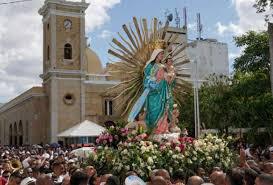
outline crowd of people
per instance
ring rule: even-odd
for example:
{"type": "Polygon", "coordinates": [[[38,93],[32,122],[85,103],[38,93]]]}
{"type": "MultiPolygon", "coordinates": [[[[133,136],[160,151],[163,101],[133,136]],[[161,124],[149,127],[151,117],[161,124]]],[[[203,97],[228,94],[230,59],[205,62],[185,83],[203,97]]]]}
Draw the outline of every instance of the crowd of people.
{"type": "Polygon", "coordinates": [[[214,167],[211,172],[205,171],[201,166],[196,170],[196,174],[190,177],[186,177],[182,170],[174,172],[172,175],[165,169],[159,169],[153,170],[147,183],[145,183],[140,180],[130,181],[127,177],[138,177],[137,173],[130,171],[123,177],[113,175],[110,171],[106,174],[98,174],[94,166],[82,166],[83,160],[71,153],[71,148],[52,147],[48,145],[39,148],[35,147],[1,147],[0,150],[0,185],[86,185],[117,185],[128,184],[140,185],[144,184],[153,185],[203,185],[201,184],[213,185],[273,185],[273,147],[268,147],[260,152],[258,148],[251,147],[245,150],[243,149],[240,150],[240,158],[237,167],[224,172],[218,167],[214,167]]]}

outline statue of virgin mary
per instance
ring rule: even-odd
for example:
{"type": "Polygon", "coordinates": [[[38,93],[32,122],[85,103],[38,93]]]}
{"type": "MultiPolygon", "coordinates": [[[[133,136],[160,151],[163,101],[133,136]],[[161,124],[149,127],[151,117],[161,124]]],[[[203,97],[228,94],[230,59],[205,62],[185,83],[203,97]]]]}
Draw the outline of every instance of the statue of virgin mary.
{"type": "Polygon", "coordinates": [[[125,24],[122,27],[127,38],[118,32],[119,39],[113,38],[111,47],[108,51],[112,56],[119,59],[119,61],[112,61],[109,73],[115,77],[121,78],[121,82],[115,86],[110,88],[109,94],[114,94],[116,103],[115,110],[121,112],[122,117],[128,120],[129,124],[134,125],[135,121],[145,123],[146,127],[154,134],[167,133],[174,116],[172,114],[174,107],[174,100],[177,101],[181,95],[191,89],[190,84],[185,79],[189,77],[181,66],[189,62],[183,52],[188,44],[180,45],[175,44],[179,35],[175,33],[167,33],[169,24],[166,22],[165,26],[161,28],[156,17],[153,19],[151,28],[148,28],[147,20],[145,18],[138,21],[137,17],[133,17],[134,28],[125,24]],[[169,55],[175,60],[164,63],[169,55]]]}
{"type": "Polygon", "coordinates": [[[168,132],[168,128],[169,126],[168,121],[170,121],[173,107],[172,94],[170,91],[169,84],[165,78],[165,67],[162,63],[163,58],[164,54],[164,49],[155,49],[152,53],[151,57],[147,62],[144,69],[144,79],[143,83],[144,89],[143,93],[134,105],[130,113],[128,118],[128,122],[133,122],[139,113],[144,109],[146,116],[145,120],[147,128],[157,134],[164,133],[168,132]]]}

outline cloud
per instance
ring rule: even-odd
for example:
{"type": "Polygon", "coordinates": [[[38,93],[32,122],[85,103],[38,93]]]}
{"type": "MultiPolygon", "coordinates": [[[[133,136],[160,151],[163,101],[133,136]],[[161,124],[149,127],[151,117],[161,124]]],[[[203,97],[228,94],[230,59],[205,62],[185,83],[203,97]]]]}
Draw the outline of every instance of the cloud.
{"type": "Polygon", "coordinates": [[[225,25],[220,22],[217,22],[216,25],[218,34],[223,35],[228,32],[233,33],[236,35],[238,35],[244,33],[244,32],[240,27],[240,26],[233,23],[229,23],[228,25],[225,25]]]}
{"type": "Polygon", "coordinates": [[[197,23],[193,22],[194,23],[188,23],[187,27],[188,29],[188,30],[192,31],[196,31],[197,29],[197,23]]]}
{"type": "Polygon", "coordinates": [[[87,14],[86,21],[86,26],[87,32],[90,32],[97,28],[101,28],[102,25],[110,20],[110,16],[107,13],[107,11],[115,6],[121,2],[121,0],[90,0],[90,5],[86,13],[87,14]]]}
{"type": "Polygon", "coordinates": [[[113,32],[112,32],[108,30],[103,30],[98,36],[98,37],[103,39],[107,39],[113,36],[113,32]]]}
{"type": "MultiPolygon", "coordinates": [[[[38,10],[43,4],[44,0],[34,0],[29,2],[6,5],[1,5],[0,16],[0,102],[6,102],[20,93],[35,85],[41,85],[41,80],[38,75],[42,73],[42,30],[42,17],[38,14],[38,10]]],[[[90,6],[87,10],[86,15],[86,30],[90,32],[100,27],[108,21],[110,20],[108,12],[111,8],[120,2],[120,0],[89,0],[86,2],[90,2],[90,6]]]]}
{"type": "Polygon", "coordinates": [[[233,0],[232,3],[237,13],[238,17],[238,21],[234,22],[231,22],[227,24],[222,24],[224,23],[218,22],[216,23],[216,27],[219,35],[223,35],[227,33],[230,33],[235,35],[239,35],[245,33],[246,31],[253,30],[258,31],[265,30],[266,28],[266,24],[264,19],[264,15],[266,14],[258,14],[257,15],[256,10],[253,6],[255,2],[255,0],[233,0]]]}
{"type": "Polygon", "coordinates": [[[238,57],[241,56],[242,52],[243,53],[244,48],[240,48],[238,51],[234,52],[230,52],[229,55],[229,60],[233,60],[238,57]]]}

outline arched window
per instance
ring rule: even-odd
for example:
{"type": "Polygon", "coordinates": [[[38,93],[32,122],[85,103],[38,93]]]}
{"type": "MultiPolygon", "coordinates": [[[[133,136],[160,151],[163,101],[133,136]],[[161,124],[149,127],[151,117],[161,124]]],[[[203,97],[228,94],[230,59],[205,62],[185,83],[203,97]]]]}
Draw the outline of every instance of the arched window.
{"type": "Polygon", "coordinates": [[[25,136],[26,137],[25,140],[26,143],[29,144],[29,139],[30,141],[29,136],[29,123],[30,122],[26,121],[25,128],[26,129],[25,136]]]}
{"type": "Polygon", "coordinates": [[[71,44],[67,43],[66,45],[65,43],[64,50],[64,59],[72,59],[72,48],[71,44]]]}
{"type": "Polygon", "coordinates": [[[19,140],[19,146],[22,146],[23,144],[23,125],[21,119],[19,122],[18,134],[19,140]]]}
{"type": "Polygon", "coordinates": [[[12,143],[13,139],[13,133],[12,124],[10,124],[9,131],[9,145],[10,145],[14,144],[12,143]]]}
{"type": "Polygon", "coordinates": [[[13,133],[14,137],[14,143],[13,143],[16,147],[18,143],[17,142],[18,131],[17,128],[17,124],[15,121],[14,127],[13,131],[14,129],[14,135],[13,133]]]}

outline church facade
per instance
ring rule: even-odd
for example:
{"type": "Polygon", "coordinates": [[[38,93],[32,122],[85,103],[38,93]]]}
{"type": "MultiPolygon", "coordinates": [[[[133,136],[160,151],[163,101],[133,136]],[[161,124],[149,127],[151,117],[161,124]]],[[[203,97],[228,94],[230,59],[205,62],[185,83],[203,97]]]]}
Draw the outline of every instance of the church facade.
{"type": "Polygon", "coordinates": [[[102,66],[101,62],[95,52],[88,47],[86,42],[85,27],[85,11],[90,5],[84,1],[78,2],[59,0],[45,0],[44,5],[40,8],[39,13],[43,18],[43,72],[40,76],[43,80],[41,87],[33,87],[0,107],[0,145],[19,145],[41,143],[49,143],[58,141],[57,135],[61,132],[85,120],[90,120],[102,124],[106,121],[118,118],[119,113],[114,111],[115,102],[108,92],[108,88],[120,83],[112,78],[102,66]]]}

